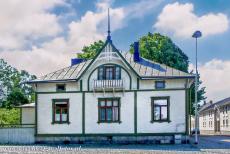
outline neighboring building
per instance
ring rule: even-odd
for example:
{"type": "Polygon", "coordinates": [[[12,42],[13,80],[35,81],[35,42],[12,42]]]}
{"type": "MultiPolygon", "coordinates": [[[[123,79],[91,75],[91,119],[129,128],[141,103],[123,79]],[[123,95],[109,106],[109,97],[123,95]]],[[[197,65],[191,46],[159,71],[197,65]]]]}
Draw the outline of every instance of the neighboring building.
{"type": "Polygon", "coordinates": [[[225,99],[224,99],[215,103],[210,102],[210,103],[205,104],[199,111],[199,127],[202,135],[203,134],[216,134],[214,133],[223,134],[230,134],[230,127],[229,123],[230,119],[230,97],[225,99]]]}
{"type": "Polygon", "coordinates": [[[139,56],[138,42],[134,43],[134,55],[127,52],[121,52],[116,49],[112,42],[110,33],[108,33],[107,39],[103,47],[100,51],[94,58],[89,60],[77,59],[72,60],[72,65],[41,77],[28,83],[32,84],[36,92],[35,113],[35,133],[37,142],[48,141],[55,141],[68,140],[76,142],[94,140],[99,141],[103,140],[122,141],[143,141],[158,142],[156,141],[170,142],[175,139],[185,138],[189,132],[189,89],[194,80],[194,75],[174,69],[168,66],[147,60],[139,56]]]}

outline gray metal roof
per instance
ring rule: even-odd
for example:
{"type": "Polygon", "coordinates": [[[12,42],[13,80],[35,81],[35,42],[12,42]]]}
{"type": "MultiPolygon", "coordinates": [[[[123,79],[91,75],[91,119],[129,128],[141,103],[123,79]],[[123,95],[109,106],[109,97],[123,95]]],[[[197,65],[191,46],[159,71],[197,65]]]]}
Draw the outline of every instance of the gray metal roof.
{"type": "MultiPolygon", "coordinates": [[[[161,64],[142,58],[141,58],[145,63],[149,63],[147,65],[140,63],[134,62],[133,58],[133,54],[132,54],[128,52],[122,53],[118,51],[112,43],[113,42],[107,42],[101,50],[102,53],[108,46],[108,49],[115,52],[119,52],[119,54],[123,57],[122,59],[126,61],[135,72],[139,76],[144,79],[153,78],[194,78],[194,75],[180,71],[171,67],[161,64]]],[[[27,82],[28,83],[41,82],[58,82],[69,81],[73,80],[74,81],[79,79],[84,71],[95,59],[91,59],[86,61],[85,61],[78,64],[61,69],[43,76],[38,78],[35,80],[27,82]]]]}
{"type": "Polygon", "coordinates": [[[40,77],[35,80],[31,81],[32,82],[41,82],[45,81],[49,82],[56,81],[73,80],[76,80],[87,66],[89,65],[92,60],[88,60],[86,61],[85,61],[81,63],[71,66],[64,68],[48,74],[40,77]]]}
{"type": "Polygon", "coordinates": [[[142,58],[143,59],[156,66],[154,67],[148,66],[138,63],[133,60],[133,54],[131,54],[128,52],[124,53],[122,53],[123,56],[126,60],[142,78],[151,78],[155,77],[157,78],[161,77],[164,78],[168,78],[172,77],[172,78],[176,77],[180,78],[181,77],[189,77],[193,78],[194,76],[193,74],[187,73],[173,68],[163,64],[157,63],[153,61],[152,61],[142,58]]]}
{"type": "Polygon", "coordinates": [[[210,109],[214,109],[215,106],[221,106],[225,105],[230,104],[230,97],[229,97],[227,98],[226,98],[215,103],[212,104],[208,103],[210,104],[205,104],[204,107],[203,105],[199,111],[200,112],[202,112],[210,109]]]}

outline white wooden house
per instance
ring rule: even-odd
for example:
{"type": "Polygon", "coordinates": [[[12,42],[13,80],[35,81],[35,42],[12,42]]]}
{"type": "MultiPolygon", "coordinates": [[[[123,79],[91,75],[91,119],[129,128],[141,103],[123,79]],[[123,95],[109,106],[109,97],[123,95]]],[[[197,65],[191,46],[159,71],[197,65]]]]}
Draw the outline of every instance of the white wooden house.
{"type": "Polygon", "coordinates": [[[188,119],[189,105],[189,89],[194,79],[194,75],[180,71],[170,67],[139,57],[138,43],[134,44],[134,55],[127,52],[122,52],[118,51],[112,42],[109,31],[107,39],[103,47],[100,51],[94,58],[89,60],[75,59],[78,62],[70,66],[48,74],[37,79],[27,82],[33,85],[36,92],[35,111],[35,133],[37,142],[48,141],[61,141],[66,140],[78,142],[91,141],[105,141],[105,140],[122,142],[131,141],[140,142],[144,141],[153,142],[170,142],[174,139],[176,135],[183,138],[188,135],[189,125],[188,119]]]}

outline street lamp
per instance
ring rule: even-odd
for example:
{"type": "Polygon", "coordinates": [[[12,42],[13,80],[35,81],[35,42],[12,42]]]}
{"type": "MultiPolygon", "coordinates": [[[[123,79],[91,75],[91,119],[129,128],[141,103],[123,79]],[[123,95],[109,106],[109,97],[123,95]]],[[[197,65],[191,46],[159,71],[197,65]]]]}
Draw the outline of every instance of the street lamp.
{"type": "Polygon", "coordinates": [[[192,37],[196,39],[196,52],[195,56],[196,62],[196,69],[195,84],[195,144],[198,144],[198,110],[197,112],[198,108],[198,101],[197,97],[198,85],[198,77],[197,62],[197,39],[201,37],[202,35],[203,34],[199,31],[195,31],[192,36],[192,37]]]}

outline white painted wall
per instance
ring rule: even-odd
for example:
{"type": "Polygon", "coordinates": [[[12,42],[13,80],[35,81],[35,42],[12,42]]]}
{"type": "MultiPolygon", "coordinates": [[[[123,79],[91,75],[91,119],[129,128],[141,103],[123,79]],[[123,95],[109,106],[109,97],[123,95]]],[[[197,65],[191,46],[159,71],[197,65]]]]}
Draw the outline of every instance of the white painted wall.
{"type": "Polygon", "coordinates": [[[22,116],[21,114],[22,118],[21,116],[22,120],[22,124],[35,124],[35,108],[22,108],[22,116]]]}
{"type": "Polygon", "coordinates": [[[214,115],[214,111],[215,110],[211,109],[203,112],[202,113],[199,117],[199,127],[201,131],[214,131],[215,126],[214,119],[215,118],[214,115]]]}
{"type": "MultiPolygon", "coordinates": [[[[174,88],[185,88],[185,86],[186,80],[184,79],[168,79],[163,81],[165,81],[165,88],[169,89],[174,88]]],[[[142,89],[155,89],[155,81],[159,81],[157,80],[140,80],[139,88],[142,89]]],[[[161,81],[163,80],[158,80],[161,81]]]]}
{"type": "Polygon", "coordinates": [[[162,133],[181,132],[185,132],[185,90],[178,90],[176,91],[155,91],[141,92],[137,92],[137,107],[138,111],[137,116],[137,123],[138,127],[137,128],[139,133],[162,133]],[[158,123],[157,122],[151,123],[151,97],[157,97],[159,96],[169,96],[170,98],[170,118],[171,122],[170,123],[166,122],[158,123]]]}
{"type": "Polygon", "coordinates": [[[102,123],[98,124],[98,98],[111,97],[113,97],[113,93],[107,93],[104,97],[103,93],[96,93],[95,96],[91,93],[86,93],[85,100],[86,101],[85,106],[85,133],[93,134],[102,133],[133,133],[134,131],[134,93],[132,92],[128,92],[124,94],[124,97],[122,93],[116,93],[114,97],[119,97],[121,98],[120,107],[120,113],[121,123],[102,123]]]}
{"type": "Polygon", "coordinates": [[[55,134],[82,133],[82,94],[80,93],[65,93],[61,94],[38,94],[38,102],[37,104],[38,110],[37,114],[38,118],[38,134],[55,134]],[[52,122],[52,99],[69,99],[69,118],[70,124],[51,124],[52,122]]]}
{"type": "Polygon", "coordinates": [[[230,131],[230,108],[229,110],[230,106],[228,104],[228,109],[226,114],[226,108],[225,107],[227,106],[222,106],[220,110],[221,111],[220,114],[220,130],[223,131],[230,131]],[[228,118],[228,126],[226,125],[226,121],[228,118]],[[223,121],[225,121],[225,126],[223,122],[223,121]]]}
{"type": "MultiPolygon", "coordinates": [[[[59,84],[63,84],[61,83],[39,83],[38,82],[36,91],[39,92],[55,92],[56,90],[56,85],[59,84]]],[[[66,91],[79,91],[80,89],[80,83],[78,82],[65,82],[67,83],[62,83],[66,85],[66,91]]]]}

